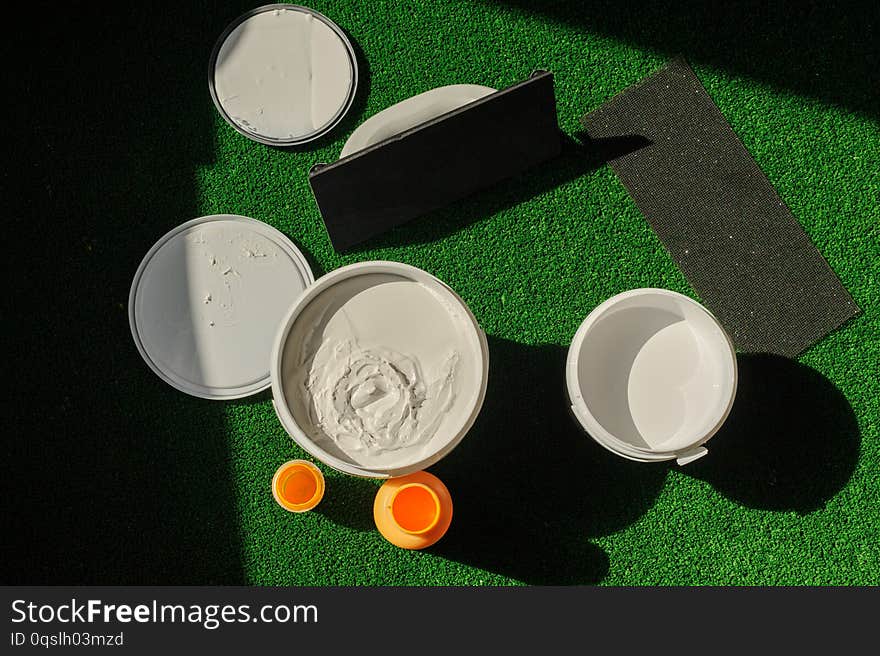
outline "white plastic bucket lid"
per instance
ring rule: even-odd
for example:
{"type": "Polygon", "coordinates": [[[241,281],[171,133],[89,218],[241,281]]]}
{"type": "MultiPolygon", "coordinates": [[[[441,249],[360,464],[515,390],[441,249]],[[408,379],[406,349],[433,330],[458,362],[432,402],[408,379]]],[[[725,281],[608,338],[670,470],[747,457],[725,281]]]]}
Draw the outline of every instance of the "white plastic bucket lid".
{"type": "Polygon", "coordinates": [[[213,50],[209,65],[209,90],[218,112],[236,130],[254,141],[273,146],[293,146],[315,140],[325,134],[340,122],[354,100],[358,78],[357,60],[352,44],[342,30],[327,17],[309,8],[290,4],[271,4],[249,11],[232,22],[220,36],[213,50]]]}
{"type": "Polygon", "coordinates": [[[706,454],[705,442],[720,428],[732,408],[737,384],[737,364],[732,341],[714,316],[699,303],[681,294],[663,289],[636,289],[615,296],[601,304],[588,315],[576,333],[569,349],[566,368],[566,382],[573,413],[585,430],[601,445],[623,457],[639,461],[676,460],[682,465],[706,454]]]}
{"type": "Polygon", "coordinates": [[[173,387],[194,396],[210,399],[232,399],[247,396],[268,388],[271,383],[269,371],[271,350],[278,325],[291,306],[314,279],[304,255],[281,232],[257,220],[235,215],[212,215],[191,220],[168,232],[148,252],[136,272],[129,297],[129,319],[134,341],[143,358],[153,371],[173,387]]]}

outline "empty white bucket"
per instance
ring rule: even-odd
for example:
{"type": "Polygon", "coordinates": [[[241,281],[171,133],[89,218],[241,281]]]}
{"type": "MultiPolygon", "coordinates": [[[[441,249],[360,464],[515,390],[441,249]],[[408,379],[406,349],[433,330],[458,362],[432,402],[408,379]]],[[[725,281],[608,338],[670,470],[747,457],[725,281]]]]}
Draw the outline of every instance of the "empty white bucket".
{"type": "Polygon", "coordinates": [[[573,413],[588,434],[601,445],[622,457],[643,462],[676,459],[679,464],[685,464],[707,454],[705,444],[719,429],[729,414],[736,393],[737,367],[733,343],[716,318],[700,304],[682,294],[662,289],[636,289],[616,295],[595,308],[586,318],[576,333],[569,349],[566,367],[566,383],[573,413]]]}

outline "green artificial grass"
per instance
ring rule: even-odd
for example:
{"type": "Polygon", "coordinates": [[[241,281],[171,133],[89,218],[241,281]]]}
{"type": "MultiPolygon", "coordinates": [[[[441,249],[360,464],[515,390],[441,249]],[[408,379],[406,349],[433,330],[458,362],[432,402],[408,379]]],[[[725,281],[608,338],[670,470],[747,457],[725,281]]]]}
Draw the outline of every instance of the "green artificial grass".
{"type": "Polygon", "coordinates": [[[17,170],[4,175],[20,201],[10,219],[22,238],[10,254],[17,271],[6,297],[16,389],[7,399],[12,425],[6,447],[4,583],[242,583],[279,585],[688,584],[880,584],[880,386],[878,382],[880,274],[880,103],[876,83],[876,6],[830,15],[816,7],[717,9],[716,3],[664,3],[647,13],[616,4],[493,2],[313,2],[348,32],[362,53],[362,92],[345,122],[314,147],[285,152],[250,142],[226,125],[212,107],[206,84],[209,49],[227,22],[252,5],[224,1],[170,9],[134,7],[112,14],[61,13],[45,33],[24,36],[35,56],[17,68],[23,140],[13,146],[17,170]],[[333,161],[356,124],[399,100],[440,85],[466,82],[505,88],[541,67],[554,72],[560,128],[576,140],[581,116],[680,53],[687,58],[723,113],[864,312],[794,361],[743,353],[739,399],[727,427],[712,440],[708,457],[687,467],[631,463],[608,454],[581,433],[565,412],[563,365],[566,347],[587,312],[614,293],[637,287],[664,287],[695,296],[693,291],[611,170],[569,147],[559,160],[384,235],[343,257],[333,251],[307,184],[312,164],[333,161]],[[464,298],[489,336],[492,364],[485,408],[461,446],[433,469],[452,490],[456,514],[448,536],[427,552],[402,552],[384,541],[373,527],[371,509],[377,483],[340,475],[323,466],[328,487],[315,512],[291,515],[275,505],[268,485],[279,463],[306,456],[281,429],[267,395],[221,404],[187,397],[164,384],[142,363],[130,336],[126,306],[131,277],[150,245],[174,225],[210,213],[236,213],[263,220],[288,234],[309,258],[316,276],[350,263],[378,258],[406,262],[439,276],[464,298]]]}

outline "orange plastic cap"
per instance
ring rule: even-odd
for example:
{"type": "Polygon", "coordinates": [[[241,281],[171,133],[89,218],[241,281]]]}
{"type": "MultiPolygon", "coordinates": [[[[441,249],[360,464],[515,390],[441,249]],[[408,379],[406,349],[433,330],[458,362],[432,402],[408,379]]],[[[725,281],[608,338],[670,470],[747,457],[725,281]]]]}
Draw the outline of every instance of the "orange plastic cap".
{"type": "Polygon", "coordinates": [[[324,494],[325,484],[323,474],[313,463],[303,460],[292,460],[283,464],[276,472],[272,481],[272,492],[275,499],[281,507],[291,512],[303,512],[313,509],[321,500],[324,494]]]}
{"type": "Polygon", "coordinates": [[[391,499],[391,517],[400,529],[409,534],[418,535],[426,533],[436,526],[440,518],[441,507],[437,494],[429,487],[422,483],[408,483],[395,490],[391,499]]]}
{"type": "Polygon", "coordinates": [[[379,532],[390,542],[404,549],[423,549],[437,542],[448,530],[452,517],[452,499],[446,486],[435,476],[427,472],[417,472],[410,475],[389,480],[378,490],[374,505],[374,519],[379,532]]]}

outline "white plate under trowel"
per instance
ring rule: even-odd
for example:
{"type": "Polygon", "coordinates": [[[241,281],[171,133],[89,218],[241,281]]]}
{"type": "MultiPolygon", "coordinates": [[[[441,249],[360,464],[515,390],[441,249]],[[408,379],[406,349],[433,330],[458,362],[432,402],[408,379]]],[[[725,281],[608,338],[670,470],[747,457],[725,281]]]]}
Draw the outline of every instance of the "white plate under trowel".
{"type": "Polygon", "coordinates": [[[345,143],[340,155],[341,159],[381,141],[495,92],[491,87],[469,84],[458,84],[435,88],[402,101],[376,114],[359,126],[345,143]]]}
{"type": "Polygon", "coordinates": [[[270,387],[270,357],[275,335],[283,317],[314,279],[305,257],[283,233],[255,219],[233,215],[214,215],[191,220],[168,232],[147,253],[135,274],[129,299],[129,321],[136,346],[149,367],[162,379],[179,390],[198,397],[221,400],[244,397],[270,387]]]}

